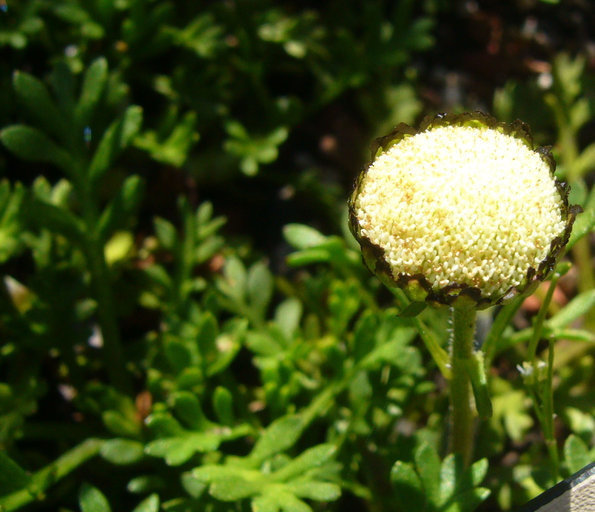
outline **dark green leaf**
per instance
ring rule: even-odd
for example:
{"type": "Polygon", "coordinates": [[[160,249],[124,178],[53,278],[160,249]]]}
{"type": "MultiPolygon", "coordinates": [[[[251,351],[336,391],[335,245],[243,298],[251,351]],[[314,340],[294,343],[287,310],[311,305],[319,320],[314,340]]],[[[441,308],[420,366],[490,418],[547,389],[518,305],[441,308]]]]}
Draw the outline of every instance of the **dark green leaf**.
{"type": "Polygon", "coordinates": [[[102,413],[102,418],[106,428],[115,434],[122,437],[136,437],[139,433],[140,425],[131,418],[126,417],[118,411],[112,410],[107,410],[102,413]]]}
{"type": "Polygon", "coordinates": [[[65,209],[46,202],[36,200],[32,200],[28,205],[27,215],[29,222],[41,228],[47,229],[54,233],[62,235],[75,245],[80,245],[84,243],[86,236],[85,231],[80,220],[69,211],[65,209]]]}
{"type": "Polygon", "coordinates": [[[139,205],[144,192],[144,180],[135,174],[127,178],[118,190],[116,195],[105,209],[102,214],[97,227],[99,233],[102,240],[108,239],[111,234],[118,230],[128,228],[131,223],[130,218],[136,211],[139,205]]]}
{"type": "Polygon", "coordinates": [[[104,133],[91,162],[88,173],[89,179],[93,182],[97,182],[103,175],[106,171],[110,169],[120,152],[128,146],[139,130],[142,122],[142,109],[138,106],[129,106],[121,118],[113,122],[104,133]]]}
{"type": "Polygon", "coordinates": [[[53,135],[62,140],[66,136],[68,128],[63,121],[64,117],[59,111],[44,84],[39,80],[33,76],[23,72],[16,71],[13,76],[13,83],[16,94],[29,113],[44,131],[53,135]]]}
{"type": "Polygon", "coordinates": [[[106,58],[98,58],[89,66],[85,73],[78,103],[75,112],[76,118],[80,126],[83,126],[89,122],[91,116],[95,110],[107,83],[108,69],[106,58]]]}
{"type": "Polygon", "coordinates": [[[403,309],[399,311],[399,316],[404,317],[414,317],[418,315],[427,307],[427,303],[423,302],[411,302],[403,309]]]}
{"type": "Polygon", "coordinates": [[[179,373],[192,364],[192,356],[188,348],[183,344],[177,341],[170,341],[165,344],[164,350],[167,360],[175,373],[179,373]]]}
{"type": "Polygon", "coordinates": [[[179,420],[189,428],[198,430],[207,426],[207,422],[198,399],[196,395],[187,391],[179,391],[173,395],[174,409],[175,413],[179,420]]]}
{"type": "Polygon", "coordinates": [[[3,451],[0,451],[0,497],[23,488],[29,484],[30,478],[28,474],[3,451]]]}
{"type": "Polygon", "coordinates": [[[7,148],[22,160],[52,163],[64,171],[67,175],[74,176],[77,172],[77,168],[75,164],[68,153],[58,146],[41,131],[31,127],[23,125],[13,125],[3,129],[0,133],[0,139],[7,148]]]}
{"type": "Polygon", "coordinates": [[[217,386],[213,395],[213,407],[218,420],[221,424],[230,426],[234,423],[233,402],[233,397],[230,391],[223,387],[217,386]]]}
{"type": "Polygon", "coordinates": [[[75,83],[73,75],[69,65],[65,60],[60,60],[55,67],[51,76],[51,81],[54,95],[57,99],[63,113],[70,118],[73,117],[75,105],[75,83]]]}

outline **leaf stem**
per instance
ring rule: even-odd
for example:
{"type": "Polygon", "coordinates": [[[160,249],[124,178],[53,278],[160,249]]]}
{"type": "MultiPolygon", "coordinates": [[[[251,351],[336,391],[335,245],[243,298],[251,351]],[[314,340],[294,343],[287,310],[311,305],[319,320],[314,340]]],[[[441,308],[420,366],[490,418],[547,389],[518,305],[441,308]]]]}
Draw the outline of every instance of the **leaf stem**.
{"type": "Polygon", "coordinates": [[[89,459],[97,455],[104,442],[103,440],[91,438],[86,440],[61,456],[53,462],[32,475],[29,485],[25,488],[7,495],[0,497],[0,511],[5,512],[10,512],[18,509],[34,501],[40,501],[44,499],[44,492],[51,486],[81,465],[89,459]]]}
{"type": "Polygon", "coordinates": [[[450,383],[451,411],[451,425],[449,445],[451,452],[460,454],[463,459],[465,466],[469,465],[472,459],[475,413],[472,406],[472,391],[470,377],[467,369],[473,359],[473,343],[476,319],[476,309],[474,305],[460,300],[452,307],[453,331],[450,356],[452,376],[450,383]]]}
{"type": "Polygon", "coordinates": [[[77,184],[81,197],[83,218],[87,231],[84,241],[84,250],[89,272],[91,276],[91,283],[97,303],[97,311],[103,344],[104,365],[110,382],[121,391],[130,391],[132,387],[126,372],[121,346],[120,336],[114,304],[114,296],[112,292],[110,276],[105,259],[103,241],[98,237],[97,226],[99,217],[93,194],[89,189],[89,179],[86,174],[81,173],[77,184]]]}

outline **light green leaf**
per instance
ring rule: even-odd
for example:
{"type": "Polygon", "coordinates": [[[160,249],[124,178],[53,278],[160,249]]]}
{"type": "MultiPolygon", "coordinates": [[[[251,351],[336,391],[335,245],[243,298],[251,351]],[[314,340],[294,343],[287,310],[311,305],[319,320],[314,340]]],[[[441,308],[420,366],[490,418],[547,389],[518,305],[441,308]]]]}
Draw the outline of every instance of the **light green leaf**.
{"type": "Polygon", "coordinates": [[[187,493],[193,498],[199,498],[203,493],[206,489],[207,485],[206,486],[205,482],[198,480],[195,475],[191,472],[186,472],[181,474],[180,481],[182,486],[187,493]]]}
{"type": "Polygon", "coordinates": [[[595,143],[591,143],[583,150],[577,158],[574,163],[573,170],[575,176],[580,177],[584,175],[588,172],[595,169],[595,143]]]}
{"type": "Polygon", "coordinates": [[[294,337],[295,333],[298,328],[302,313],[302,303],[297,299],[292,297],[281,302],[275,311],[274,320],[281,330],[287,340],[291,340],[294,337]]]}
{"type": "Polygon", "coordinates": [[[136,463],[144,457],[144,448],[141,442],[125,439],[118,438],[107,440],[101,447],[100,453],[103,458],[116,465],[124,465],[136,463]]]}
{"type": "Polygon", "coordinates": [[[566,250],[569,250],[580,239],[590,233],[595,229],[595,187],[590,192],[587,200],[584,205],[583,212],[578,215],[574,224],[570,238],[566,250]]]}
{"type": "Polygon", "coordinates": [[[21,236],[23,229],[21,215],[23,209],[25,189],[20,183],[16,183],[12,189],[9,180],[2,180],[0,183],[0,263],[5,262],[15,254],[21,245],[21,236]]]}
{"type": "Polygon", "coordinates": [[[571,434],[566,440],[564,446],[564,453],[565,461],[569,471],[571,474],[575,473],[592,462],[592,457],[586,444],[578,436],[571,434]]]}
{"type": "Polygon", "coordinates": [[[257,332],[251,331],[247,333],[245,342],[248,349],[260,356],[274,357],[283,352],[284,348],[274,337],[265,332],[257,332]]]}
{"type": "Polygon", "coordinates": [[[422,485],[424,489],[424,493],[428,500],[433,503],[436,507],[439,506],[440,496],[440,481],[441,461],[435,449],[424,441],[417,450],[414,457],[416,466],[422,485]]]}
{"type": "Polygon", "coordinates": [[[209,493],[214,497],[222,501],[229,502],[237,501],[251,496],[258,493],[263,486],[263,482],[257,481],[248,481],[236,476],[235,477],[223,479],[218,479],[209,486],[209,493]]]}
{"type": "Polygon", "coordinates": [[[308,449],[276,472],[272,474],[272,478],[276,481],[287,481],[303,474],[310,470],[320,466],[330,460],[334,455],[336,451],[336,447],[331,444],[321,444],[308,449]]]}
{"type": "Polygon", "coordinates": [[[277,501],[281,506],[281,510],[285,512],[312,512],[311,507],[291,493],[279,492],[276,496],[277,501]]]}
{"type": "Polygon", "coordinates": [[[214,434],[208,433],[196,433],[192,432],[180,437],[166,438],[156,440],[148,444],[145,448],[145,453],[152,456],[163,457],[168,465],[173,466],[181,465],[189,459],[196,453],[212,452],[218,448],[220,443],[220,437],[214,434]]]}
{"type": "Polygon", "coordinates": [[[250,455],[250,459],[256,462],[265,460],[273,455],[291,448],[299,438],[302,432],[303,426],[302,420],[299,416],[293,415],[280,417],[272,423],[268,427],[259,438],[250,455]]]}
{"type": "Polygon", "coordinates": [[[145,499],[138,505],[134,508],[132,512],[158,512],[159,510],[160,502],[158,494],[154,493],[149,496],[145,499]]]}
{"type": "Polygon", "coordinates": [[[222,501],[237,501],[258,494],[266,485],[266,481],[263,476],[259,471],[248,470],[230,466],[222,466],[206,465],[195,468],[192,472],[193,476],[198,480],[209,484],[209,493],[214,497],[222,501]]]}
{"type": "Polygon", "coordinates": [[[195,112],[188,112],[179,120],[175,119],[176,122],[171,130],[167,135],[163,135],[154,131],[148,131],[141,134],[134,139],[134,145],[139,148],[149,153],[153,159],[159,162],[177,167],[181,167],[187,159],[190,150],[199,139],[199,135],[195,128],[197,121],[197,116],[195,112]]]}
{"type": "Polygon", "coordinates": [[[252,506],[252,512],[279,512],[281,509],[281,505],[278,501],[275,496],[271,496],[270,494],[265,494],[263,495],[259,495],[252,499],[251,508],[252,506]]]}
{"type": "Polygon", "coordinates": [[[283,229],[283,234],[288,243],[297,249],[305,249],[318,246],[327,242],[328,238],[315,229],[306,225],[300,224],[288,224],[283,229]]]}
{"type": "Polygon", "coordinates": [[[154,220],[154,227],[157,238],[159,242],[164,249],[171,250],[175,247],[177,240],[177,233],[176,229],[173,224],[166,220],[157,216],[154,220]]]}
{"type": "Polygon", "coordinates": [[[588,313],[595,305],[595,290],[589,290],[580,294],[570,301],[567,305],[548,321],[547,325],[552,329],[560,329],[566,327],[580,317],[588,313]]]}
{"type": "Polygon", "coordinates": [[[266,314],[267,308],[272,296],[273,292],[274,283],[272,274],[264,263],[259,262],[250,267],[247,277],[247,290],[248,300],[253,309],[259,317],[263,319],[266,314]]]}
{"type": "Polygon", "coordinates": [[[213,395],[213,407],[218,420],[223,425],[231,426],[234,422],[233,403],[233,396],[229,390],[221,386],[217,386],[213,395]]]}
{"type": "Polygon", "coordinates": [[[222,292],[234,300],[239,302],[243,301],[246,294],[247,280],[247,272],[242,262],[237,257],[229,257],[226,262],[223,270],[224,280],[218,282],[219,287],[222,292]]]}
{"type": "Polygon", "coordinates": [[[84,483],[81,487],[79,494],[79,504],[82,512],[110,512],[111,510],[108,500],[101,491],[91,485],[84,483]]]}
{"type": "Polygon", "coordinates": [[[439,509],[443,512],[472,512],[476,510],[477,506],[487,499],[491,493],[490,489],[482,488],[481,487],[472,489],[458,495],[446,507],[439,509]]]}
{"type": "Polygon", "coordinates": [[[442,463],[440,474],[440,502],[443,507],[453,501],[457,501],[457,496],[473,489],[478,486],[482,482],[486,475],[488,467],[488,462],[485,458],[475,462],[471,467],[465,469],[460,456],[451,454],[446,457],[442,463]]]}
{"type": "Polygon", "coordinates": [[[310,481],[295,481],[287,484],[287,488],[297,497],[310,499],[316,501],[334,501],[340,497],[341,493],[341,489],[339,485],[333,483],[310,481]]]}
{"type": "Polygon", "coordinates": [[[473,353],[471,358],[464,361],[464,365],[470,379],[476,406],[479,417],[483,419],[491,418],[493,412],[492,405],[487,385],[487,379],[483,354],[482,350],[478,350],[473,353]]]}
{"type": "Polygon", "coordinates": [[[421,481],[414,469],[413,466],[405,462],[398,461],[392,466],[390,477],[394,491],[393,496],[398,505],[401,510],[423,511],[425,507],[426,501],[421,481]]]}

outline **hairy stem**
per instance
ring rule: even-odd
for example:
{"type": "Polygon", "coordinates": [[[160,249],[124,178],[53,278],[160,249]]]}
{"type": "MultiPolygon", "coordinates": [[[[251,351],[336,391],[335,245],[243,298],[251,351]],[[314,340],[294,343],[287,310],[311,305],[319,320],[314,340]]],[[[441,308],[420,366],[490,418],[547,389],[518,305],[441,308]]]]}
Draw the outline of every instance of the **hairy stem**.
{"type": "Polygon", "coordinates": [[[461,302],[452,307],[453,323],[453,334],[450,357],[452,376],[450,383],[451,411],[451,426],[449,444],[451,452],[460,454],[466,466],[471,464],[474,438],[474,424],[475,414],[472,404],[472,388],[468,368],[473,357],[473,342],[475,330],[476,312],[474,305],[461,302]]]}

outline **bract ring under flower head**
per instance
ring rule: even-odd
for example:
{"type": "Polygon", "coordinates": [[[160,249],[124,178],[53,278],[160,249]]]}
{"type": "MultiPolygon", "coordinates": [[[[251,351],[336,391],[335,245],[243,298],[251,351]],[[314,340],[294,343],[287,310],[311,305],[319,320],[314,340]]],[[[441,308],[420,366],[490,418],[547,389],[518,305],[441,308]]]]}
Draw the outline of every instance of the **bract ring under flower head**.
{"type": "Polygon", "coordinates": [[[577,209],[568,205],[568,187],[554,178],[555,162],[548,148],[534,148],[528,126],[518,120],[508,126],[481,112],[454,115],[442,114],[424,121],[419,131],[403,123],[387,136],[377,140],[373,153],[374,159],[358,178],[350,203],[350,228],[361,245],[365,264],[388,285],[404,288],[415,299],[451,305],[461,295],[471,297],[480,307],[498,303],[530,288],[547,276],[554,266],[569,238],[577,209]]]}

